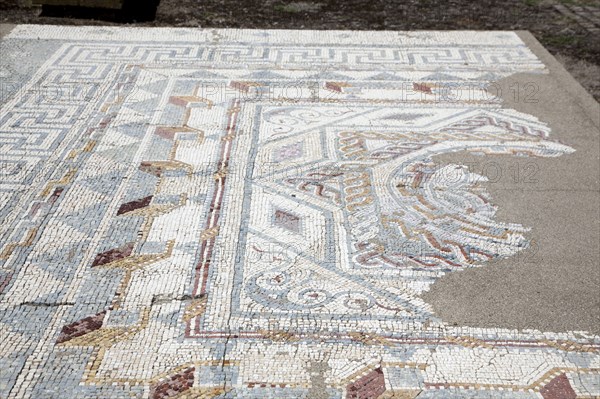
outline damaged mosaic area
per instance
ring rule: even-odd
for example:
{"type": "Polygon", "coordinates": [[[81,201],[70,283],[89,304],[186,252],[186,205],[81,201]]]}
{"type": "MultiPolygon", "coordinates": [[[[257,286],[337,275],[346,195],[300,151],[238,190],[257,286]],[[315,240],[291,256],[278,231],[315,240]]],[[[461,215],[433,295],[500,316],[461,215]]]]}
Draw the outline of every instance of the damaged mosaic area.
{"type": "Polygon", "coordinates": [[[567,398],[599,396],[600,338],[584,332],[561,333],[447,326],[420,297],[440,276],[515,255],[528,246],[528,227],[495,219],[496,208],[485,187],[485,177],[470,172],[464,164],[436,165],[434,155],[463,151],[529,157],[556,157],[574,152],[570,146],[552,140],[549,127],[535,117],[501,107],[501,101],[484,88],[493,81],[521,72],[545,73],[545,67],[514,32],[341,32],[98,28],[86,27],[18,26],[1,42],[5,53],[47,54],[26,77],[8,88],[0,118],[1,168],[0,183],[0,398],[412,398],[416,397],[567,398]]]}

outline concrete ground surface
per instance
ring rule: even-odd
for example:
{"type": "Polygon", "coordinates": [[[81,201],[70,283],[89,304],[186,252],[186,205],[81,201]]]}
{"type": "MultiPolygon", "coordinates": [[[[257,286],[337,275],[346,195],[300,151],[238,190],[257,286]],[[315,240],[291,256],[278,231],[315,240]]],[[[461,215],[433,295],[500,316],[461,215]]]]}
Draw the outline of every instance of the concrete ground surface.
{"type": "Polygon", "coordinates": [[[517,74],[492,84],[489,89],[502,95],[503,106],[536,116],[548,124],[552,130],[552,137],[563,143],[570,143],[577,151],[568,157],[553,159],[517,160],[513,157],[480,158],[461,154],[435,158],[440,162],[451,162],[461,160],[477,172],[487,171],[492,182],[487,183],[502,220],[519,220],[532,228],[531,239],[535,244],[520,256],[497,261],[493,266],[445,276],[424,296],[445,320],[465,324],[562,331],[577,329],[600,332],[600,295],[596,293],[599,285],[600,205],[599,191],[600,167],[598,144],[600,121],[600,110],[597,102],[588,95],[528,33],[520,33],[524,40],[548,66],[550,74],[517,74]]]}
{"type": "Polygon", "coordinates": [[[381,32],[90,27],[0,25],[2,96],[0,134],[0,398],[590,398],[600,396],[600,276],[599,105],[528,32],[460,31],[381,32]]]}

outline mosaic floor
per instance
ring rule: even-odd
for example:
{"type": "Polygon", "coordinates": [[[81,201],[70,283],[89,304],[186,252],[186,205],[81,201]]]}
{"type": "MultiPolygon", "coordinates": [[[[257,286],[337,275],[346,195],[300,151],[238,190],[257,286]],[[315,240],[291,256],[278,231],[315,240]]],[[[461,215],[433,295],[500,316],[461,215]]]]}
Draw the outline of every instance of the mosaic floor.
{"type": "Polygon", "coordinates": [[[488,83],[520,72],[545,73],[545,67],[514,33],[260,31],[19,26],[2,40],[7,53],[2,69],[14,84],[4,87],[0,127],[0,235],[0,398],[535,398],[556,399],[600,396],[600,338],[584,332],[561,333],[449,326],[420,297],[440,276],[515,255],[529,246],[528,226],[495,220],[497,208],[484,186],[485,179],[459,164],[436,166],[433,155],[462,151],[530,157],[559,157],[575,151],[566,143],[553,142],[550,128],[532,116],[501,107],[501,100],[483,89],[488,83]],[[25,56],[31,60],[25,66],[14,61],[25,56]]]}

